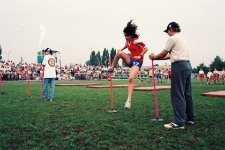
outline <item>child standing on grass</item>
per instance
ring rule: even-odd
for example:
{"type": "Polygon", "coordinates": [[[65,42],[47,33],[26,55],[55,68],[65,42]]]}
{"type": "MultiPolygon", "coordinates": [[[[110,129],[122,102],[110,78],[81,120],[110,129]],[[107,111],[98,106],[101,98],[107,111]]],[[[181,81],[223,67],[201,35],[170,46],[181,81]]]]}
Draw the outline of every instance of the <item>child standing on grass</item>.
{"type": "Polygon", "coordinates": [[[152,69],[150,67],[149,71],[149,75],[148,73],[149,79],[149,83],[153,82],[152,81],[152,69]]]}
{"type": "Polygon", "coordinates": [[[174,118],[172,122],[168,124],[166,124],[163,126],[167,128],[178,129],[184,129],[185,127],[185,122],[190,124],[194,124],[195,119],[194,106],[192,97],[191,76],[192,70],[191,65],[189,59],[189,54],[188,45],[186,41],[182,36],[180,33],[181,31],[179,24],[175,22],[172,22],[168,24],[167,29],[163,32],[165,32],[170,36],[163,51],[160,53],[156,55],[153,53],[148,57],[152,60],[163,60],[170,59],[171,61],[171,98],[173,109],[174,114],[174,118]],[[187,118],[185,118],[185,113],[186,115],[187,118]]]}
{"type": "Polygon", "coordinates": [[[199,72],[200,84],[203,84],[204,72],[202,68],[200,68],[199,72]]]}
{"type": "Polygon", "coordinates": [[[158,81],[156,82],[161,83],[162,83],[161,71],[160,69],[157,73],[157,79],[158,81]]]}
{"type": "Polygon", "coordinates": [[[49,48],[47,48],[43,51],[45,52],[45,56],[43,61],[42,64],[44,67],[44,89],[43,100],[45,101],[49,99],[51,101],[53,100],[54,94],[54,90],[56,74],[55,67],[56,63],[55,59],[52,55],[52,50],[49,48]],[[48,98],[48,96],[48,83],[50,86],[50,93],[48,98]]]}
{"type": "Polygon", "coordinates": [[[218,84],[219,74],[216,68],[215,67],[213,72],[214,80],[214,84],[218,84]]]}
{"type": "Polygon", "coordinates": [[[224,86],[225,76],[225,68],[223,66],[222,70],[222,74],[221,72],[222,78],[222,83],[224,86]]]}
{"type": "Polygon", "coordinates": [[[213,76],[213,72],[212,74],[211,70],[210,68],[207,74],[207,84],[210,85],[211,84],[211,80],[213,76]]]}
{"type": "Polygon", "coordinates": [[[125,45],[119,50],[118,50],[114,59],[112,65],[108,70],[109,73],[112,73],[114,69],[114,68],[118,62],[118,61],[121,57],[122,59],[125,63],[125,64],[131,68],[130,71],[128,81],[128,95],[127,100],[124,107],[130,109],[131,107],[131,100],[134,86],[134,82],[135,78],[139,71],[143,63],[144,55],[147,51],[148,49],[145,44],[141,41],[139,39],[139,34],[135,31],[137,31],[137,25],[133,23],[132,24],[132,20],[128,22],[127,25],[123,30],[126,41],[125,45]],[[130,56],[124,52],[122,51],[127,48],[130,52],[130,56]]]}

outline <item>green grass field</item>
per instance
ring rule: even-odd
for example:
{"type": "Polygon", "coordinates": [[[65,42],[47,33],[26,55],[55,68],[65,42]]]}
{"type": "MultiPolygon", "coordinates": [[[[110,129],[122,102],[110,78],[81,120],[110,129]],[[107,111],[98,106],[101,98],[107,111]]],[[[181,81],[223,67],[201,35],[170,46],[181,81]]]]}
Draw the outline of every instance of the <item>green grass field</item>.
{"type": "MultiPolygon", "coordinates": [[[[130,110],[124,109],[124,103],[127,97],[127,88],[117,88],[113,89],[114,93],[115,109],[119,112],[115,113],[109,113],[109,89],[95,89],[83,87],[55,87],[55,96],[53,102],[45,102],[40,100],[41,96],[41,82],[31,82],[31,98],[27,98],[27,83],[21,82],[16,82],[4,83],[5,93],[0,95],[0,149],[29,149],[40,150],[47,149],[102,150],[143,150],[158,149],[162,150],[179,149],[225,149],[225,98],[207,97],[200,96],[204,92],[225,90],[225,85],[200,85],[198,80],[192,80],[194,104],[195,102],[196,121],[196,125],[186,125],[185,130],[164,129],[163,125],[172,121],[173,115],[169,90],[161,91],[157,91],[159,106],[159,116],[165,120],[162,122],[154,122],[150,120],[155,118],[155,111],[153,95],[152,91],[147,92],[143,91],[134,91],[133,96],[132,106],[130,110]]],[[[101,83],[105,85],[109,85],[108,81],[73,81],[65,83],[101,83]]],[[[126,84],[128,80],[121,80],[119,81],[113,81],[113,84],[126,84]]],[[[139,83],[143,86],[152,86],[152,84],[146,83],[139,83]]],[[[167,85],[165,80],[158,85],[167,85]]],[[[138,84],[138,80],[134,81],[138,84]]]]}

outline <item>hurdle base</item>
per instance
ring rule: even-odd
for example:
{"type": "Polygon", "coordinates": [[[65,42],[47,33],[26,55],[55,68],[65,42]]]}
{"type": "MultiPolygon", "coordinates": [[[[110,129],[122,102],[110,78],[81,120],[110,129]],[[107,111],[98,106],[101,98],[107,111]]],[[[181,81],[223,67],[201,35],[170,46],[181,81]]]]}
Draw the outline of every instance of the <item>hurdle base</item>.
{"type": "Polygon", "coordinates": [[[151,119],[152,121],[159,122],[164,121],[164,119],[158,118],[154,118],[156,119],[151,119]]]}
{"type": "Polygon", "coordinates": [[[108,112],[112,113],[116,113],[117,111],[113,109],[114,110],[109,110],[108,112]]]}
{"type": "Polygon", "coordinates": [[[27,98],[33,98],[29,96],[28,96],[27,98]]]}

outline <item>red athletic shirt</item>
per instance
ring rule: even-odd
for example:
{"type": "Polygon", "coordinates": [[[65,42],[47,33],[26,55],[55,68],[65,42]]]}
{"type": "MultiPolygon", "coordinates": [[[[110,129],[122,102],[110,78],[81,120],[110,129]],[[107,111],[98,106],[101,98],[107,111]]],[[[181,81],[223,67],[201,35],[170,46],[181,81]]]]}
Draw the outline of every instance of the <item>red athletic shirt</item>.
{"type": "MultiPolygon", "coordinates": [[[[143,49],[145,46],[145,44],[137,38],[133,38],[130,42],[126,41],[126,45],[128,49],[131,53],[131,56],[130,57],[135,60],[135,58],[133,57],[138,56],[139,56],[143,50],[143,49]]],[[[142,56],[139,60],[139,61],[143,62],[143,58],[142,56]]]]}
{"type": "Polygon", "coordinates": [[[171,74],[171,70],[168,70],[167,73],[170,77],[171,74]]]}

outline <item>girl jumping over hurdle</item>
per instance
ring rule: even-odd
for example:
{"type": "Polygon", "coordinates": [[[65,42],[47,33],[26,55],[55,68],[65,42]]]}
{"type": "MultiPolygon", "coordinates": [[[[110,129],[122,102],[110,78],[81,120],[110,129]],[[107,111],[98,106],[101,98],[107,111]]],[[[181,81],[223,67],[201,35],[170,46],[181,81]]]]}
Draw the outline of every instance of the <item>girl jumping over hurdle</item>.
{"type": "Polygon", "coordinates": [[[118,62],[118,61],[121,57],[122,59],[125,63],[125,64],[131,68],[130,71],[128,81],[128,95],[127,100],[125,103],[124,109],[125,108],[130,109],[131,107],[131,100],[134,86],[134,82],[135,78],[139,71],[143,63],[144,55],[147,51],[148,49],[145,44],[141,41],[139,39],[139,34],[135,31],[137,31],[137,25],[131,22],[134,20],[130,20],[132,21],[129,21],[123,31],[124,32],[124,36],[126,40],[125,45],[119,50],[117,50],[117,52],[112,64],[112,65],[108,70],[109,73],[112,73],[114,69],[114,68],[118,62]],[[130,52],[130,56],[124,52],[122,51],[127,48],[130,52]]]}

